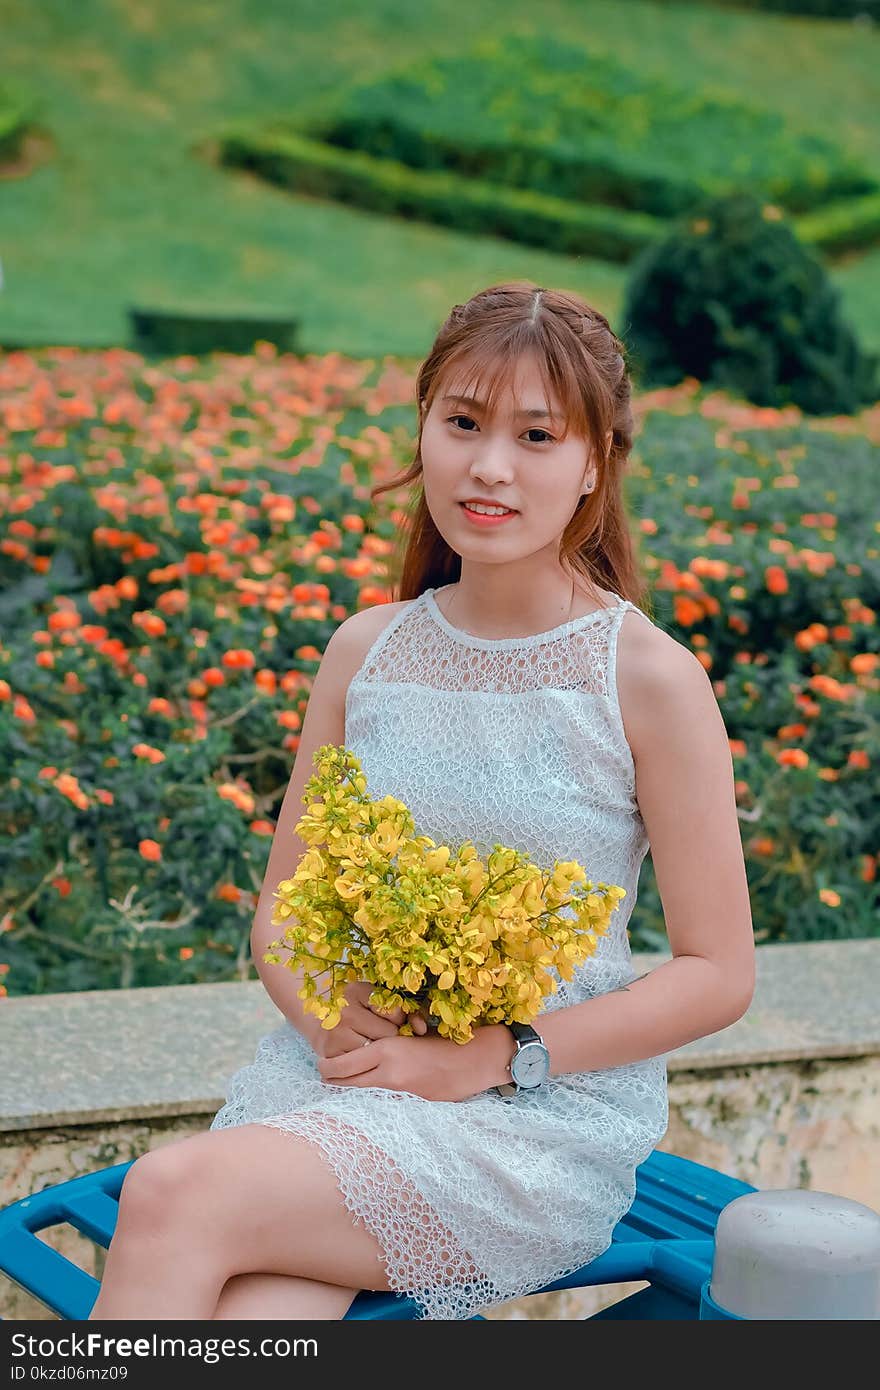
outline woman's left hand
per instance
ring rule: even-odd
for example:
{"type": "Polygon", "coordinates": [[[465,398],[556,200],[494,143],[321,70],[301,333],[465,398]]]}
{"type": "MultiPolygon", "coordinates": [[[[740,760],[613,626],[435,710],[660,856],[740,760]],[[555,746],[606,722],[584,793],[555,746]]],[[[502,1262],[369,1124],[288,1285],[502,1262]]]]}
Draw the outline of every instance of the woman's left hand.
{"type": "Polygon", "coordinates": [[[379,1087],[408,1092],[429,1100],[460,1101],[480,1093],[493,1083],[485,1080],[477,1054],[483,1050],[475,1046],[479,1037],[479,1028],[470,1043],[460,1044],[433,1033],[421,1037],[393,1036],[377,1039],[335,1057],[318,1059],[318,1068],[323,1079],[330,1084],[344,1086],[379,1087]]]}

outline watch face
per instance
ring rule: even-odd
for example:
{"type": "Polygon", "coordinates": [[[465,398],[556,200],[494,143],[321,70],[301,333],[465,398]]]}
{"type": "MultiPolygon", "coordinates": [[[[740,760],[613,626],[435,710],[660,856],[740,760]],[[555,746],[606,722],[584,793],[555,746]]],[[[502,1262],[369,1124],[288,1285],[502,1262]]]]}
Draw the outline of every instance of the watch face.
{"type": "Polygon", "coordinates": [[[520,1087],[529,1088],[538,1086],[546,1079],[549,1072],[549,1055],[545,1047],[539,1043],[530,1043],[523,1046],[511,1061],[511,1074],[514,1080],[520,1087]]]}

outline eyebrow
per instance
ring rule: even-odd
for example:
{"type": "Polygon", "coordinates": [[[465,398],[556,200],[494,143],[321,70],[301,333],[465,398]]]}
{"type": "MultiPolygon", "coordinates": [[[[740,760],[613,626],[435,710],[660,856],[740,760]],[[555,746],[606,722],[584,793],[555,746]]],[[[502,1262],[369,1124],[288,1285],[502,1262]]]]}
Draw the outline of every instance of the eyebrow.
{"type": "MultiPolygon", "coordinates": [[[[444,401],[461,402],[476,408],[482,411],[484,407],[483,403],[472,397],[463,395],[446,395],[442,398],[444,401]]],[[[528,409],[518,412],[519,416],[536,419],[541,418],[552,419],[554,418],[551,413],[544,409],[535,408],[537,409],[528,409]]]]}

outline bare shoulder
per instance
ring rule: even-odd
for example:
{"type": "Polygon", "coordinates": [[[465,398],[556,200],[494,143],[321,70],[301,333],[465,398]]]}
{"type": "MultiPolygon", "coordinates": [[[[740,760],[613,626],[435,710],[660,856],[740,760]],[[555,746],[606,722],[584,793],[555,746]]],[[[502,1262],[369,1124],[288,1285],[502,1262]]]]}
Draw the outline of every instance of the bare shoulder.
{"type": "Polygon", "coordinates": [[[629,611],[622,620],[618,636],[617,661],[617,687],[624,730],[637,764],[640,755],[650,750],[668,729],[667,717],[677,710],[686,720],[701,711],[720,715],[709,675],[692,650],[638,613],[629,611]]]}
{"type": "Polygon", "coordinates": [[[334,649],[333,656],[338,674],[339,689],[343,699],[350,683],[362,664],[370,648],[386,627],[411,600],[379,604],[357,611],[344,620],[334,632],[327,646],[328,653],[332,644],[334,649]]]}

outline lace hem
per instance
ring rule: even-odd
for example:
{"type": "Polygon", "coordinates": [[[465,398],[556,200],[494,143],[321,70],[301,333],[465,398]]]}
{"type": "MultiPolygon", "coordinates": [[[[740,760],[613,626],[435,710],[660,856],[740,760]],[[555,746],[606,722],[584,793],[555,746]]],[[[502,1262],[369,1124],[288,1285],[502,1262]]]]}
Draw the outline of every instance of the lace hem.
{"type": "Polygon", "coordinates": [[[484,1310],[537,1291],[589,1263],[609,1247],[615,1223],[629,1209],[635,1194],[635,1185],[605,1235],[599,1236],[577,1261],[548,1267],[504,1284],[478,1268],[472,1256],[443,1223],[437,1213],[399,1167],[357,1127],[326,1113],[307,1112],[263,1118],[254,1122],[303,1138],[319,1147],[333,1171],[347,1210],[370,1231],[379,1243],[390,1289],[414,1300],[421,1320],[467,1320],[484,1310]],[[383,1173],[386,1181],[376,1180],[383,1173]]]}

